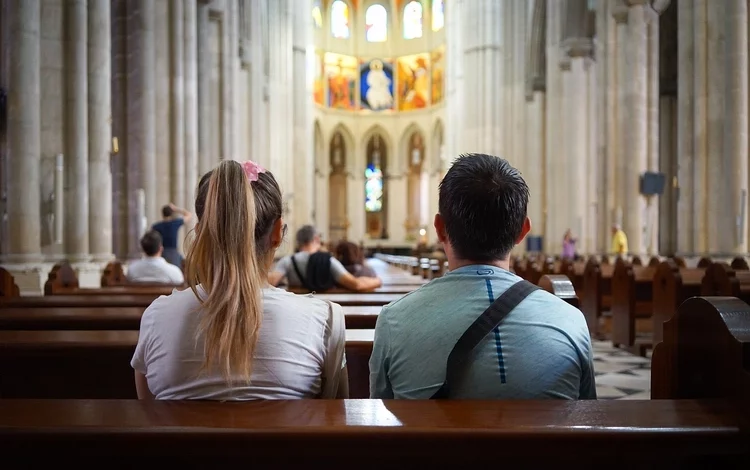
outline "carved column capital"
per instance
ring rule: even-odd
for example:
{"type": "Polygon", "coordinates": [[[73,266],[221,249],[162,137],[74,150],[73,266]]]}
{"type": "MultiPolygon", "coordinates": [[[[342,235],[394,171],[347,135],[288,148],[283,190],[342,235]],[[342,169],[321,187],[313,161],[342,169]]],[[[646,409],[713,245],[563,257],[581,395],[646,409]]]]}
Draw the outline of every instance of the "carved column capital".
{"type": "Polygon", "coordinates": [[[563,49],[569,57],[588,57],[592,56],[594,49],[593,39],[586,37],[580,37],[578,38],[569,38],[563,41],[562,45],[563,49]]]}

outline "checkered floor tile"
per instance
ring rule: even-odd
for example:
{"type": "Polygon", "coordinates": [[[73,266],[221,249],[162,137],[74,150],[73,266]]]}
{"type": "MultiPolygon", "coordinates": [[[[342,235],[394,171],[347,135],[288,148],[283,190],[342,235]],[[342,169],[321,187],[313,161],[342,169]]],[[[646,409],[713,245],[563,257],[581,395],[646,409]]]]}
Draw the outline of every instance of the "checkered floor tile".
{"type": "Polygon", "coordinates": [[[651,362],[650,357],[644,358],[613,347],[610,341],[594,341],[594,369],[596,377],[597,393],[599,399],[650,399],[651,362]]]}

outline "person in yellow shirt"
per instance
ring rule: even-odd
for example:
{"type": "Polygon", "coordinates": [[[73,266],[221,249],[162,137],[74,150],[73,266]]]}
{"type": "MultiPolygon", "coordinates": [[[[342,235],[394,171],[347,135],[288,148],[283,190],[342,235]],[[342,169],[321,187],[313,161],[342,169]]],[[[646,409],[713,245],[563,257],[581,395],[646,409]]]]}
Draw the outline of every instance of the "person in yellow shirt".
{"type": "Polygon", "coordinates": [[[613,236],[612,241],[612,247],[611,251],[616,255],[624,256],[627,255],[628,249],[628,244],[627,237],[624,232],[621,228],[619,224],[614,224],[612,227],[612,232],[613,236]]]}

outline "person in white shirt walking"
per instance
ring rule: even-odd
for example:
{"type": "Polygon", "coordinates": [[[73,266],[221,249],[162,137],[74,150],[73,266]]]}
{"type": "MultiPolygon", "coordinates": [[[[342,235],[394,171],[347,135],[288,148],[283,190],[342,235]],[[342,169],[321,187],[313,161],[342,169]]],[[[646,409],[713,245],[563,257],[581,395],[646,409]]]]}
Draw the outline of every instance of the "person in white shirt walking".
{"type": "Polygon", "coordinates": [[[182,285],[184,282],[184,276],[180,268],[169,263],[162,256],[163,249],[162,238],[158,232],[151,230],[141,238],[140,243],[145,256],[140,260],[135,261],[128,266],[127,277],[130,282],[155,283],[159,283],[173,285],[182,285]]]}

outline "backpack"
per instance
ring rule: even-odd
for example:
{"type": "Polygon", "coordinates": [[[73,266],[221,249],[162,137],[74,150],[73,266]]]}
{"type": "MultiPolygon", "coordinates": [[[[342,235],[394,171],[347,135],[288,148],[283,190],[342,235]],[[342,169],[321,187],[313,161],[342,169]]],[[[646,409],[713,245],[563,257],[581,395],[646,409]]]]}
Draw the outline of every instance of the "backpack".
{"type": "Polygon", "coordinates": [[[307,264],[305,277],[303,276],[297,264],[294,255],[291,256],[291,260],[296,273],[305,288],[312,292],[319,291],[323,291],[331,289],[336,285],[330,267],[332,254],[326,252],[317,252],[310,255],[307,264]]]}

